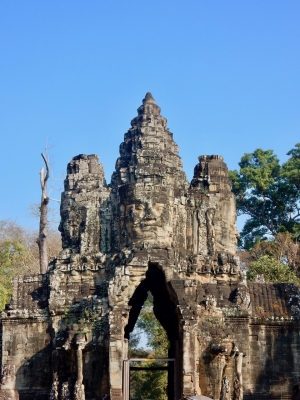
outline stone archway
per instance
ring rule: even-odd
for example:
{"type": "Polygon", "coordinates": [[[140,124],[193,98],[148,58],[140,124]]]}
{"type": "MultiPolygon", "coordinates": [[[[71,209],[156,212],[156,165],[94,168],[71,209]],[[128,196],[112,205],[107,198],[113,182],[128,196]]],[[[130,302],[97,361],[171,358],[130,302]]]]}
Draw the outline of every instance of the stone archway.
{"type": "Polygon", "coordinates": [[[130,334],[133,330],[142,307],[147,297],[149,291],[153,294],[153,311],[155,316],[165,330],[167,334],[170,344],[168,355],[169,359],[175,359],[175,361],[169,363],[168,374],[168,398],[174,400],[181,389],[179,382],[182,380],[175,374],[182,362],[179,350],[182,337],[180,326],[180,319],[176,300],[176,296],[171,287],[166,281],[164,273],[159,264],[153,263],[149,263],[145,278],[138,286],[132,296],[128,304],[130,308],[127,325],[124,330],[124,338],[129,340],[130,334]],[[176,381],[176,387],[174,387],[174,381],[176,381]]]}

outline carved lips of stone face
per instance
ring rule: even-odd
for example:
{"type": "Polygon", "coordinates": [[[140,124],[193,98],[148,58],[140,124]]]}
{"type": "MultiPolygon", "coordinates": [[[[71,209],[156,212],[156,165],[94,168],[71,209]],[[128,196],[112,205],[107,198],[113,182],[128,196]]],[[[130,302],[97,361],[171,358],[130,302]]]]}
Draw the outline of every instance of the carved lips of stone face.
{"type": "Polygon", "coordinates": [[[130,238],[133,243],[136,242],[138,243],[143,242],[153,245],[162,246],[170,246],[171,241],[170,234],[173,230],[170,226],[170,221],[167,206],[165,203],[157,202],[155,203],[150,200],[142,201],[137,200],[135,203],[125,206],[125,229],[130,238]]]}

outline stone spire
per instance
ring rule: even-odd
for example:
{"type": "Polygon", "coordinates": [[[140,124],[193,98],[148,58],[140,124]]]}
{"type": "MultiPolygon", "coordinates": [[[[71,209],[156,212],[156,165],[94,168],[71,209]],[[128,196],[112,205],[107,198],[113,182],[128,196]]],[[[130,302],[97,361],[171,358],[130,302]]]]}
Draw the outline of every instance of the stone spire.
{"type": "Polygon", "coordinates": [[[181,159],[178,155],[178,147],[173,139],[173,135],[167,127],[167,120],[160,114],[161,108],[157,105],[151,93],[147,92],[142,105],[137,109],[138,114],[131,122],[131,127],[124,136],[124,141],[120,146],[120,156],[117,160],[116,165],[116,171],[112,180],[112,185],[117,179],[117,184],[120,185],[142,182],[146,177],[146,183],[151,181],[154,185],[172,183],[187,184],[186,177],[182,170],[182,163],[181,159]]]}
{"type": "Polygon", "coordinates": [[[117,205],[114,210],[114,220],[121,222],[114,230],[119,232],[121,247],[130,245],[135,246],[154,244],[159,247],[171,247],[174,230],[172,216],[174,203],[183,196],[189,185],[184,172],[182,170],[182,161],[178,154],[178,147],[173,139],[173,135],[167,127],[167,120],[160,114],[161,108],[155,104],[153,96],[148,92],[143,100],[143,104],[137,110],[138,114],[131,122],[131,127],[124,136],[124,141],[120,146],[120,155],[116,163],[116,170],[113,175],[111,184],[115,198],[113,203],[117,205]]]}
{"type": "Polygon", "coordinates": [[[64,182],[64,191],[61,197],[61,208],[60,206],[61,220],[59,227],[62,236],[62,246],[66,254],[73,253],[87,254],[99,252],[100,220],[100,205],[108,196],[108,191],[105,184],[104,173],[103,167],[99,160],[98,156],[94,154],[90,155],[81,154],[73,158],[67,167],[67,176],[64,182]]]}
{"type": "Polygon", "coordinates": [[[211,192],[225,192],[229,193],[231,190],[231,182],[228,177],[228,170],[227,166],[223,160],[223,157],[219,155],[203,155],[198,157],[199,163],[195,167],[194,172],[194,176],[191,183],[191,186],[194,187],[211,192]]]}
{"type": "Polygon", "coordinates": [[[165,127],[167,126],[167,121],[164,117],[160,115],[161,108],[155,104],[155,100],[150,92],[147,92],[143,100],[143,104],[138,108],[137,113],[138,111],[138,116],[134,118],[131,122],[131,127],[137,127],[148,126],[155,118],[156,124],[165,127]]]}

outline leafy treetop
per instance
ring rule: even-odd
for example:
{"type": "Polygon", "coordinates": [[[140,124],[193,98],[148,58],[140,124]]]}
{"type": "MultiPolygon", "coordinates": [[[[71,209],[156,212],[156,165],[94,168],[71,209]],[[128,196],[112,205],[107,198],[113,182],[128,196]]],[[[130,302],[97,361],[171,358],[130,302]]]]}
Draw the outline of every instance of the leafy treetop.
{"type": "Polygon", "coordinates": [[[252,153],[247,153],[241,158],[239,171],[235,170],[229,172],[229,176],[232,182],[232,191],[236,194],[237,210],[238,215],[245,214],[249,216],[241,232],[239,246],[245,249],[250,249],[258,241],[267,239],[269,237],[274,237],[280,232],[290,232],[297,241],[300,237],[300,142],[294,146],[296,147],[287,153],[290,157],[283,165],[280,165],[278,157],[270,150],[257,149],[252,153]]]}

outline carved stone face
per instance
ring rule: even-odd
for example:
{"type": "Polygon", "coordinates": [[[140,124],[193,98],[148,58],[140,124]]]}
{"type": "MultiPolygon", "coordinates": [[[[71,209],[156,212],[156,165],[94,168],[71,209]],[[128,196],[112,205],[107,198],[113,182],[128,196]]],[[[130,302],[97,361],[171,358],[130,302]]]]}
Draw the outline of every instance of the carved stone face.
{"type": "Polygon", "coordinates": [[[228,260],[227,254],[222,252],[221,254],[220,252],[218,256],[220,264],[224,266],[224,264],[225,266],[228,260]]]}
{"type": "Polygon", "coordinates": [[[238,267],[240,266],[240,258],[237,256],[233,256],[232,261],[233,259],[233,264],[238,267]]]}
{"type": "Polygon", "coordinates": [[[148,199],[136,199],[129,204],[120,206],[121,218],[124,222],[124,230],[130,239],[131,243],[136,244],[144,243],[159,247],[170,247],[172,239],[172,230],[169,206],[165,203],[161,197],[157,196],[155,200],[147,198],[148,199]]]}
{"type": "Polygon", "coordinates": [[[69,209],[71,210],[65,209],[62,214],[62,220],[59,226],[59,230],[62,234],[63,243],[63,247],[79,246],[80,236],[80,220],[82,217],[79,211],[73,208],[69,209]]]}
{"type": "Polygon", "coordinates": [[[236,226],[236,220],[235,201],[233,195],[228,199],[221,201],[220,207],[216,210],[215,221],[214,223],[216,240],[216,248],[217,252],[224,252],[233,255],[236,253],[237,239],[239,235],[236,226]]]}

